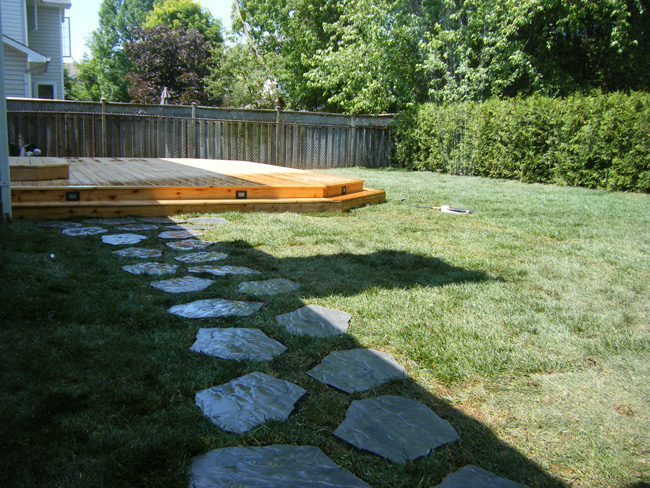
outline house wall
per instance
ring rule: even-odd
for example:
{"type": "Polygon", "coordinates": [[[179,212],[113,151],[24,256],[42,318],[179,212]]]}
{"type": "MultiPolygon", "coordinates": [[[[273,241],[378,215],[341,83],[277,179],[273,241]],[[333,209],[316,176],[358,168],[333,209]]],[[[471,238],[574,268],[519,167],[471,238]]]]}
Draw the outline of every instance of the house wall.
{"type": "Polygon", "coordinates": [[[7,36],[27,46],[25,9],[25,0],[1,0],[0,5],[2,17],[2,33],[7,36]]]}
{"type": "Polygon", "coordinates": [[[7,97],[31,97],[31,90],[27,91],[26,80],[26,76],[25,72],[27,64],[25,54],[6,45],[3,45],[4,49],[4,68],[5,92],[7,97]]]}
{"type": "MultiPolygon", "coordinates": [[[[39,75],[34,74],[31,76],[32,80],[32,96],[37,98],[37,84],[54,84],[55,89],[54,94],[56,99],[64,99],[63,84],[63,72],[62,39],[61,32],[62,10],[57,8],[46,8],[42,7],[38,10],[36,22],[37,29],[28,31],[29,41],[29,47],[51,59],[47,72],[39,75]]],[[[27,18],[29,25],[34,25],[34,14],[32,9],[28,9],[27,18]]]]}

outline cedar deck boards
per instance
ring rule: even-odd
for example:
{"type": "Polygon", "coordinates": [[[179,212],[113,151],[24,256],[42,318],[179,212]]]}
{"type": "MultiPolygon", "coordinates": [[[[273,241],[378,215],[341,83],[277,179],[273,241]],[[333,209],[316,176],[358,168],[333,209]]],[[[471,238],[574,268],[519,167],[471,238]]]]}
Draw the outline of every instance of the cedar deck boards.
{"type": "Polygon", "coordinates": [[[71,216],[116,216],[123,215],[162,216],[194,212],[253,211],[282,212],[340,212],[367,204],[385,202],[385,191],[363,189],[363,180],[316,173],[271,165],[241,161],[186,159],[100,158],[33,158],[10,158],[12,186],[12,211],[15,219],[46,218],[59,218],[71,216]],[[46,178],[53,167],[68,173],[66,177],[46,178]],[[246,192],[246,198],[237,197],[240,192],[246,192]],[[26,168],[32,172],[20,172],[26,168]]]}

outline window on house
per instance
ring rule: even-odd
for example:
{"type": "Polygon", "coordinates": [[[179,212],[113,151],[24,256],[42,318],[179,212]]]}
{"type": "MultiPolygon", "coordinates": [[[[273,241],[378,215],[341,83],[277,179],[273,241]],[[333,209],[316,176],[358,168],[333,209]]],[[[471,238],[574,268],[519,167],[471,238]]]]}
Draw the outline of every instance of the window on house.
{"type": "Polygon", "coordinates": [[[42,99],[54,99],[54,84],[37,84],[37,98],[42,99]]]}
{"type": "Polygon", "coordinates": [[[63,57],[72,57],[71,50],[71,40],[70,21],[70,17],[64,17],[63,21],[62,30],[62,53],[63,57]]]}

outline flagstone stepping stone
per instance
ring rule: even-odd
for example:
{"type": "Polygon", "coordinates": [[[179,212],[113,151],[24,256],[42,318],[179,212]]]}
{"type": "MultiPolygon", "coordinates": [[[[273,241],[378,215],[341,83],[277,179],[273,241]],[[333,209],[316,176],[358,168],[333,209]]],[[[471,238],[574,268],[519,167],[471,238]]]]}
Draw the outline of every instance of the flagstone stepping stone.
{"type": "Polygon", "coordinates": [[[198,253],[193,253],[175,257],[176,260],[186,263],[191,263],[206,262],[222,260],[227,258],[229,256],[227,254],[218,252],[196,252],[198,253]]]}
{"type": "Polygon", "coordinates": [[[239,284],[238,289],[240,292],[250,294],[257,296],[266,295],[274,295],[291,292],[299,288],[299,284],[283,278],[277,278],[279,279],[274,279],[259,281],[244,282],[239,284]]]}
{"type": "Polygon", "coordinates": [[[407,374],[405,369],[395,361],[393,357],[389,354],[371,349],[360,348],[358,349],[332,352],[317,366],[306,373],[321,382],[332,386],[347,393],[353,393],[365,391],[375,386],[380,385],[393,379],[406,378],[407,374]]]}
{"type": "Polygon", "coordinates": [[[167,246],[173,249],[178,250],[185,250],[202,249],[212,244],[212,242],[195,239],[188,239],[184,240],[166,243],[167,246]]]}
{"type": "Polygon", "coordinates": [[[269,376],[258,371],[233,380],[225,384],[197,392],[195,396],[195,403],[214,424],[226,431],[236,433],[243,433],[268,420],[286,420],[294,408],[295,403],[306,393],[304,389],[292,383],[269,376]]]}
{"type": "Polygon", "coordinates": [[[472,465],[468,465],[444,478],[443,481],[434,488],[527,488],[526,485],[520,484],[498,476],[492,473],[472,465]]]}
{"type": "Polygon", "coordinates": [[[127,257],[146,258],[158,257],[162,256],[162,251],[155,249],[148,249],[131,247],[133,248],[129,248],[115,251],[112,253],[127,257]]]}
{"type": "Polygon", "coordinates": [[[203,234],[203,232],[195,230],[171,230],[169,231],[164,231],[158,234],[158,237],[164,239],[182,239],[194,237],[199,236],[203,234]]]}
{"type": "Polygon", "coordinates": [[[116,225],[133,223],[133,220],[128,220],[117,218],[113,219],[87,219],[82,222],[90,224],[107,225],[116,225]]]}
{"type": "Polygon", "coordinates": [[[214,225],[215,224],[228,224],[231,222],[224,218],[202,217],[195,217],[193,218],[187,218],[187,222],[194,224],[214,225]]]}
{"type": "Polygon", "coordinates": [[[144,263],[140,263],[132,265],[122,266],[121,269],[133,274],[162,275],[167,274],[174,273],[178,267],[178,265],[173,265],[164,263],[154,262],[148,262],[144,263]]]}
{"type": "Polygon", "coordinates": [[[277,341],[268,337],[260,329],[240,328],[200,328],[197,333],[195,342],[189,350],[220,358],[237,360],[248,359],[260,361],[269,361],[284,352],[287,348],[277,341]]]}
{"type": "Polygon", "coordinates": [[[201,266],[189,267],[187,272],[194,273],[208,273],[217,276],[224,276],[230,274],[250,275],[255,274],[262,274],[261,272],[251,269],[247,267],[239,266],[217,266],[203,265],[201,266]]]}
{"type": "Polygon", "coordinates": [[[107,230],[99,227],[69,227],[63,229],[62,233],[69,236],[85,236],[94,235],[102,233],[107,232],[107,230]]]}
{"type": "Polygon", "coordinates": [[[102,242],[107,244],[114,245],[124,245],[135,244],[148,238],[145,236],[134,234],[116,234],[112,235],[101,236],[102,242]]]}
{"type": "Polygon", "coordinates": [[[302,334],[312,336],[321,336],[337,335],[345,333],[349,326],[349,322],[352,316],[349,313],[316,305],[309,305],[293,312],[281,315],[275,317],[279,324],[285,326],[288,331],[295,334],[302,334]]]}
{"type": "Polygon", "coordinates": [[[421,403],[398,396],[383,396],[369,400],[353,401],[346,413],[345,419],[334,432],[336,436],[360,449],[370,451],[394,462],[402,464],[426,455],[431,451],[443,445],[460,440],[458,434],[446,420],[442,419],[421,403]]]}
{"type": "Polygon", "coordinates": [[[153,288],[169,293],[183,293],[203,290],[215,282],[213,280],[205,279],[190,276],[186,276],[168,280],[164,280],[150,283],[153,288]]]}
{"type": "Polygon", "coordinates": [[[123,230],[136,231],[142,231],[153,230],[158,228],[156,225],[152,224],[139,224],[133,223],[135,224],[130,224],[117,227],[117,229],[123,230]]]}
{"type": "Polygon", "coordinates": [[[193,458],[189,469],[190,475],[189,488],[242,487],[279,488],[371,488],[347,471],[338,466],[317,447],[305,446],[271,445],[262,447],[234,447],[217,449],[193,458]]]}
{"type": "Polygon", "coordinates": [[[239,301],[235,301],[220,299],[207,299],[192,302],[185,304],[173,306],[167,310],[167,312],[187,318],[212,318],[226,316],[236,316],[243,317],[251,315],[260,309],[264,303],[257,302],[239,301]]]}
{"type": "Polygon", "coordinates": [[[73,222],[61,221],[42,221],[37,223],[37,226],[44,228],[60,228],[64,229],[65,228],[80,227],[83,225],[78,223],[73,222]]]}
{"type": "Polygon", "coordinates": [[[204,225],[186,224],[180,223],[182,224],[169,225],[165,227],[169,230],[207,230],[212,228],[212,226],[204,225]]]}
{"type": "Polygon", "coordinates": [[[185,219],[174,217],[154,217],[150,218],[146,218],[142,219],[145,223],[146,222],[161,224],[180,223],[185,222],[185,219]]]}

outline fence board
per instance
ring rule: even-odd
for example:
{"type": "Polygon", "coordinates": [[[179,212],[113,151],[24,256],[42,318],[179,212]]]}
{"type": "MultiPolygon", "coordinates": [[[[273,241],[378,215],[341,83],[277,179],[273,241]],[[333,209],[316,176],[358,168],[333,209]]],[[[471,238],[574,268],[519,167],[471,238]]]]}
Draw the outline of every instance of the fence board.
{"type": "Polygon", "coordinates": [[[215,108],[17,99],[8,98],[7,103],[8,136],[10,142],[17,144],[33,143],[42,150],[44,156],[61,157],[127,157],[136,158],[179,157],[253,161],[297,168],[328,168],[361,165],[372,167],[385,167],[390,165],[390,128],[393,116],[351,116],[336,114],[258,110],[240,110],[215,108]]]}

